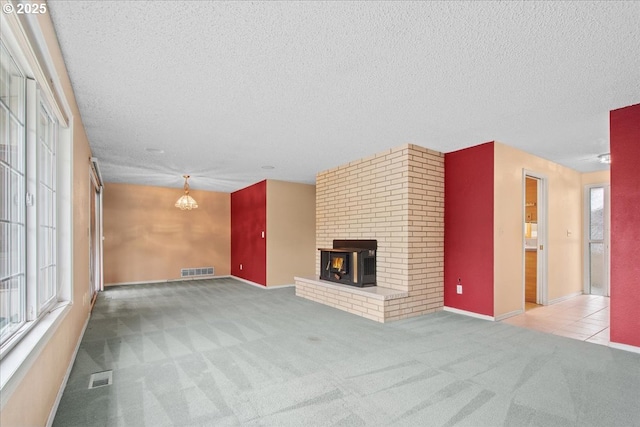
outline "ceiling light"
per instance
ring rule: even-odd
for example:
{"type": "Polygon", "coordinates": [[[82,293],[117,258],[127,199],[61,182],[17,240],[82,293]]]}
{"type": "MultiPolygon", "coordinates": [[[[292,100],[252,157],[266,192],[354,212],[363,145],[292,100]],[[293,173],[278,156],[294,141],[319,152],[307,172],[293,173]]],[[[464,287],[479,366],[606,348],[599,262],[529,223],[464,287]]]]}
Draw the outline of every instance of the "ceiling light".
{"type": "Polygon", "coordinates": [[[610,153],[606,153],[598,156],[600,163],[606,164],[610,164],[611,162],[611,160],[610,153]]]}
{"type": "Polygon", "coordinates": [[[189,194],[189,188],[188,179],[191,177],[188,175],[182,176],[185,178],[184,189],[185,194],[179,198],[175,205],[182,210],[190,210],[198,208],[198,204],[189,194]]]}
{"type": "Polygon", "coordinates": [[[266,165],[261,167],[263,168],[262,169],[268,170],[275,169],[275,167],[274,166],[266,165]]]}

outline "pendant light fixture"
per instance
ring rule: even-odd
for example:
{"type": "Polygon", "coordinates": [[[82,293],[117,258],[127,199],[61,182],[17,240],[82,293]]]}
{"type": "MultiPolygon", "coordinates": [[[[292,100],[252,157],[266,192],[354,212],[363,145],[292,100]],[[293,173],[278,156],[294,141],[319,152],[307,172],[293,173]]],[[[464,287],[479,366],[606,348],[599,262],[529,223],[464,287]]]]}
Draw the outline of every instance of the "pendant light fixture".
{"type": "Polygon", "coordinates": [[[184,190],[185,194],[181,196],[174,205],[182,210],[191,210],[199,207],[197,203],[189,193],[189,188],[188,179],[191,177],[188,175],[183,175],[184,179],[185,177],[184,190]]]}

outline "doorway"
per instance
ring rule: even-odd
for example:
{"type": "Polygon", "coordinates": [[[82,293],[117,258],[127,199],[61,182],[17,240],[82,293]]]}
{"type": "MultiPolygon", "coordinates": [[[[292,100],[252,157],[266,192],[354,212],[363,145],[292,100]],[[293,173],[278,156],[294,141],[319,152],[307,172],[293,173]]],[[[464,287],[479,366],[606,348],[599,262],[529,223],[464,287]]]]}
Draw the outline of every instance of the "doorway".
{"type": "Polygon", "coordinates": [[[523,208],[524,214],[524,232],[523,245],[524,251],[523,255],[524,259],[524,299],[523,303],[525,311],[547,303],[546,272],[545,230],[546,222],[546,177],[532,172],[524,171],[524,204],[523,208]]]}
{"type": "Polygon", "coordinates": [[[610,212],[609,185],[590,185],[585,187],[585,276],[584,293],[593,295],[610,296],[609,279],[609,228],[610,212]]]}
{"type": "Polygon", "coordinates": [[[96,159],[91,157],[90,180],[90,221],[89,244],[90,258],[89,271],[90,275],[89,286],[90,286],[89,293],[92,307],[95,302],[98,292],[103,290],[103,274],[102,251],[103,247],[102,230],[102,192],[103,186],[96,159]]]}

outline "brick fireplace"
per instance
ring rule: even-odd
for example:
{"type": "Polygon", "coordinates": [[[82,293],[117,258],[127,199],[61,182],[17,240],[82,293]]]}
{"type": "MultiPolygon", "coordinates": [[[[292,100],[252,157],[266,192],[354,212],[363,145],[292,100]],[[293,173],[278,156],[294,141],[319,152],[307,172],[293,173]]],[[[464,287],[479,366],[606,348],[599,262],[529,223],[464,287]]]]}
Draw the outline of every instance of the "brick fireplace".
{"type": "Polygon", "coordinates": [[[334,239],[373,239],[377,240],[376,263],[376,286],[361,288],[319,280],[321,264],[319,251],[316,258],[316,277],[296,277],[296,295],[303,297],[381,322],[405,318],[428,313],[443,308],[444,234],[444,154],[415,145],[407,144],[318,174],[316,181],[316,248],[331,248],[334,239]]]}

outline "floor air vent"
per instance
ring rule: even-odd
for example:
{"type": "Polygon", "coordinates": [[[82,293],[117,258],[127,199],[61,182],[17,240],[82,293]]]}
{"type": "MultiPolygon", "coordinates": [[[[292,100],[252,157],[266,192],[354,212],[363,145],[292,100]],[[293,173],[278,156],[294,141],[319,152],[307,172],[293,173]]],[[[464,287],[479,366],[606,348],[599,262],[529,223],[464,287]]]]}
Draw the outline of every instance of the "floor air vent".
{"type": "Polygon", "coordinates": [[[92,389],[100,387],[107,386],[112,384],[112,370],[107,370],[109,371],[104,371],[95,373],[90,375],[89,389],[92,389]]]}
{"type": "Polygon", "coordinates": [[[207,276],[214,275],[214,267],[202,267],[198,268],[185,268],[181,269],[181,277],[190,277],[207,276]]]}

